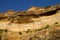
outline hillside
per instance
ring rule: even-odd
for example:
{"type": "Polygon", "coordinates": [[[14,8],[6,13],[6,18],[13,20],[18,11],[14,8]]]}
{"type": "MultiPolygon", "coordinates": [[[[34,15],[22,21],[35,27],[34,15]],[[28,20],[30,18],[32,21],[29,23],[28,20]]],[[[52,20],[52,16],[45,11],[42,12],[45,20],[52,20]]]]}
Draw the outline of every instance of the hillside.
{"type": "Polygon", "coordinates": [[[17,11],[9,10],[3,13],[0,13],[0,40],[60,40],[60,5],[57,5],[48,7],[43,8],[37,7],[32,7],[29,9],[25,11],[17,11]]]}

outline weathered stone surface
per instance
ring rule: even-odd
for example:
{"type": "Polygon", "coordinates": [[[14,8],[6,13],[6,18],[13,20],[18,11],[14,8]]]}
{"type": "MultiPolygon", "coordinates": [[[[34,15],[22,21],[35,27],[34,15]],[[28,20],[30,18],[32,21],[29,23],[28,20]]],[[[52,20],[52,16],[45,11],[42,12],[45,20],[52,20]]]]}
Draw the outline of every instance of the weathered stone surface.
{"type": "Polygon", "coordinates": [[[9,11],[2,14],[1,12],[0,17],[0,30],[1,28],[0,33],[0,40],[60,40],[60,5],[55,5],[57,6],[53,6],[45,8],[33,7],[29,9],[26,11],[19,11],[15,12],[11,10],[9,10],[9,11]]]}

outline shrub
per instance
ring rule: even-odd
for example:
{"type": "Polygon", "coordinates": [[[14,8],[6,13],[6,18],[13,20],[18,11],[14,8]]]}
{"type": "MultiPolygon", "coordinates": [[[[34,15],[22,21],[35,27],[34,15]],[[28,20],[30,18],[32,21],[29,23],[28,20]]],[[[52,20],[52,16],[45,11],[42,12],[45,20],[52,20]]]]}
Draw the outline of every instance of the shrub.
{"type": "Polygon", "coordinates": [[[32,40],[32,37],[30,37],[29,40],[32,40]]]}
{"type": "Polygon", "coordinates": [[[19,34],[22,35],[22,32],[20,30],[19,34]]]}
{"type": "Polygon", "coordinates": [[[2,29],[0,29],[0,40],[1,40],[1,35],[4,30],[2,29]]]}
{"type": "Polygon", "coordinates": [[[41,29],[35,29],[35,31],[33,32],[41,31],[41,29]]]}
{"type": "Polygon", "coordinates": [[[1,34],[0,36],[0,40],[1,40],[1,34]]]}
{"type": "Polygon", "coordinates": [[[41,31],[41,29],[36,29],[39,31],[41,31]]]}
{"type": "Polygon", "coordinates": [[[27,29],[26,33],[33,32],[29,29],[27,29]]]}
{"type": "Polygon", "coordinates": [[[46,29],[50,27],[49,25],[45,25],[47,26],[43,29],[46,29]]]}
{"type": "Polygon", "coordinates": [[[35,29],[34,32],[37,32],[37,29],[35,29]]]}
{"type": "Polygon", "coordinates": [[[7,29],[3,30],[6,32],[7,32],[7,29]]]}
{"type": "Polygon", "coordinates": [[[3,29],[0,29],[0,35],[3,31],[3,29]]]}
{"type": "Polygon", "coordinates": [[[55,24],[58,24],[58,22],[55,22],[55,24]]]}

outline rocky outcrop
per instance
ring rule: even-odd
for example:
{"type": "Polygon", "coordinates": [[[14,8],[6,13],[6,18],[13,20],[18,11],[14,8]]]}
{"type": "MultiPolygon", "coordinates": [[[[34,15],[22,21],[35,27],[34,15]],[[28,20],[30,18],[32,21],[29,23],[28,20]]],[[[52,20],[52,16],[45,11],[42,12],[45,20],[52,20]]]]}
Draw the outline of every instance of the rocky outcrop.
{"type": "Polygon", "coordinates": [[[44,8],[34,7],[32,7],[26,11],[19,11],[15,12],[11,10],[7,11],[8,12],[2,13],[0,15],[0,40],[60,40],[60,5],[55,5],[57,6],[53,6],[44,8]]]}

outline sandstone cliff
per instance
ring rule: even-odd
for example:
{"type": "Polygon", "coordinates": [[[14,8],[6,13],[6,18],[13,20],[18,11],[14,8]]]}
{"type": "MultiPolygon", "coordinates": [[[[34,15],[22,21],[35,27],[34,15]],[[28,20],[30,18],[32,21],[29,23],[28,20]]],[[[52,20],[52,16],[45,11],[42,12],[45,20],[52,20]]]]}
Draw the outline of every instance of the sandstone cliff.
{"type": "Polygon", "coordinates": [[[18,11],[14,12],[13,10],[8,10],[7,12],[1,13],[0,14],[0,40],[60,40],[60,5],[54,5],[56,6],[52,6],[44,8],[36,7],[32,7],[29,9],[25,11],[18,11]]]}

